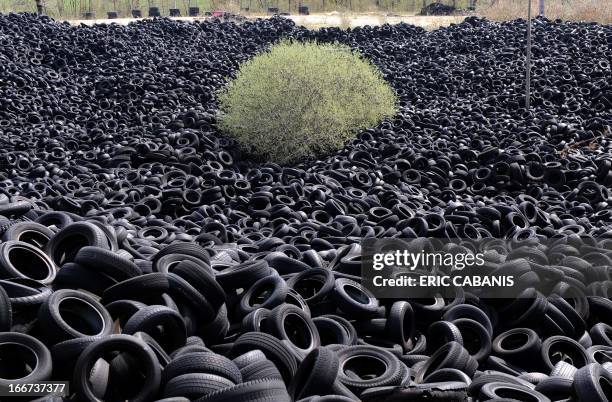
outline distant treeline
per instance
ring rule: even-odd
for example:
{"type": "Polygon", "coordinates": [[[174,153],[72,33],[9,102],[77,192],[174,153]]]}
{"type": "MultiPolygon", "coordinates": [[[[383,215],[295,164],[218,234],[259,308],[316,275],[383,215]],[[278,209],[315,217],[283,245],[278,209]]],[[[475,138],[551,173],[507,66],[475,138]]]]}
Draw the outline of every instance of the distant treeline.
{"type": "MultiPolygon", "coordinates": [[[[308,6],[311,13],[336,11],[343,12],[352,12],[417,13],[426,5],[436,2],[454,6],[458,8],[467,8],[471,0],[43,0],[45,13],[55,18],[68,19],[78,19],[83,18],[85,12],[92,11],[97,18],[105,18],[108,11],[119,11],[119,17],[130,17],[133,9],[141,9],[143,16],[147,16],[149,7],[159,7],[162,16],[169,16],[169,8],[177,8],[181,10],[181,15],[186,16],[188,7],[199,7],[202,15],[205,11],[221,10],[249,14],[266,14],[269,8],[278,8],[279,12],[285,12],[297,14],[299,5],[308,6]]],[[[0,0],[0,12],[4,13],[13,12],[36,12],[36,0],[0,0]]]]}

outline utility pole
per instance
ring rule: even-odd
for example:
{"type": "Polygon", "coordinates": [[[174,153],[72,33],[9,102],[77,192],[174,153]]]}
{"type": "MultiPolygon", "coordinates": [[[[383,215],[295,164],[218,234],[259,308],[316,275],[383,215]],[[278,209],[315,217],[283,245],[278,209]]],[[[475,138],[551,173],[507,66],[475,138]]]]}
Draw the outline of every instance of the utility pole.
{"type": "Polygon", "coordinates": [[[36,0],[36,4],[37,14],[39,15],[43,15],[43,0],[36,0]]]}
{"type": "Polygon", "coordinates": [[[527,30],[527,38],[526,61],[526,90],[525,107],[528,111],[530,108],[530,98],[531,86],[530,84],[531,72],[531,27],[532,29],[531,11],[532,0],[528,0],[527,30]]]}

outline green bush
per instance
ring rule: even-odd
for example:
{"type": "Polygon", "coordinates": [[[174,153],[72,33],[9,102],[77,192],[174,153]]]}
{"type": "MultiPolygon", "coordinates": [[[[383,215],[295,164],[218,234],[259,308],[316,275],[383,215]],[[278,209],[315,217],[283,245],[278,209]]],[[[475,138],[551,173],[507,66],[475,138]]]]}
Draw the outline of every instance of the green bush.
{"type": "Polygon", "coordinates": [[[274,46],[268,51],[256,56],[241,66],[236,77],[219,95],[221,108],[220,127],[225,133],[234,138],[246,151],[260,160],[282,163],[294,162],[304,158],[323,155],[342,146],[348,140],[354,137],[358,129],[367,128],[378,124],[383,118],[394,114],[396,99],[394,92],[374,66],[347,47],[334,44],[292,43],[284,41],[274,46]]]}

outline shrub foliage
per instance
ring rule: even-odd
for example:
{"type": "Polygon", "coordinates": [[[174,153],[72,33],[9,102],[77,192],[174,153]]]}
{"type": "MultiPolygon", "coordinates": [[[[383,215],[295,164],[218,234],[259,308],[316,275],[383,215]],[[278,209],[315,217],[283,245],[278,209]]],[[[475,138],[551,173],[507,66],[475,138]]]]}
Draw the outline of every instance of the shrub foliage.
{"type": "Polygon", "coordinates": [[[219,95],[221,108],[220,127],[225,133],[234,138],[246,151],[260,160],[282,163],[291,163],[304,158],[320,156],[342,146],[348,140],[354,137],[358,129],[367,128],[379,123],[383,118],[394,114],[396,98],[392,89],[384,80],[376,67],[345,46],[334,44],[296,43],[284,41],[242,65],[236,77],[219,95]]]}

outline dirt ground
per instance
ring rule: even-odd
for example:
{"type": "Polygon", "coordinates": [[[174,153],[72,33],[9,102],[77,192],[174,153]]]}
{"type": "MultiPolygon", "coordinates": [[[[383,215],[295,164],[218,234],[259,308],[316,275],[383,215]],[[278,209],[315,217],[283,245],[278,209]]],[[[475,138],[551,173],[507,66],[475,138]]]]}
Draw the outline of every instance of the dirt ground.
{"type": "MultiPolygon", "coordinates": [[[[336,26],[345,28],[369,25],[380,25],[385,23],[394,24],[403,22],[422,27],[429,30],[449,25],[452,23],[459,23],[466,17],[462,16],[426,16],[404,15],[387,15],[374,13],[362,14],[346,14],[335,12],[330,13],[306,15],[293,15],[285,17],[292,19],[296,24],[305,26],[311,29],[315,29],[328,26],[336,26]]],[[[119,18],[113,20],[105,19],[83,20],[71,20],[70,23],[77,25],[82,23],[88,25],[104,23],[114,23],[125,25],[135,20],[134,18],[119,18]]],[[[206,17],[178,17],[172,19],[187,21],[198,20],[202,20],[206,17]]],[[[264,18],[268,16],[258,16],[254,15],[247,18],[264,18]]]]}

